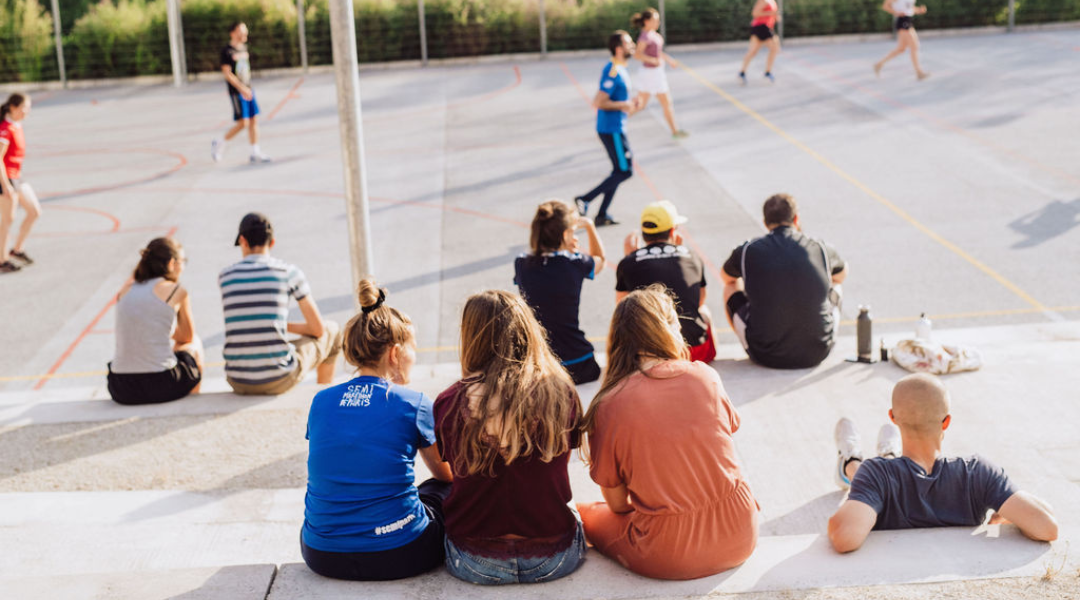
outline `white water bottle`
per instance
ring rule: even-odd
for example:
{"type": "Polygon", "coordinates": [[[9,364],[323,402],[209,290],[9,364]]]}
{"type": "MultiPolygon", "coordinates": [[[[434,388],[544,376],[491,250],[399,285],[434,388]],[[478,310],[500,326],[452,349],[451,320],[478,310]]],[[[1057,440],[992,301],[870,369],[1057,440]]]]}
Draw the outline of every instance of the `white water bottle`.
{"type": "Polygon", "coordinates": [[[922,313],[915,330],[915,336],[917,339],[921,339],[929,341],[931,339],[932,321],[927,317],[925,313],[922,313]]]}

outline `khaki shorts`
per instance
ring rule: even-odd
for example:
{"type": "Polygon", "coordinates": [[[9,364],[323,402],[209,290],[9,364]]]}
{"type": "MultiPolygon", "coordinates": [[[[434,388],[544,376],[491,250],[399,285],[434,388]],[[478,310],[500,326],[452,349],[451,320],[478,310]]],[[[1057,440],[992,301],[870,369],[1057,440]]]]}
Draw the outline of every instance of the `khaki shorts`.
{"type": "Polygon", "coordinates": [[[340,326],[332,321],[324,321],[324,334],[318,338],[303,335],[293,343],[297,365],[293,372],[277,380],[254,385],[239,383],[229,379],[228,383],[238,395],[279,395],[285,393],[301,382],[308,372],[323,364],[335,362],[342,348],[343,338],[340,326]]]}

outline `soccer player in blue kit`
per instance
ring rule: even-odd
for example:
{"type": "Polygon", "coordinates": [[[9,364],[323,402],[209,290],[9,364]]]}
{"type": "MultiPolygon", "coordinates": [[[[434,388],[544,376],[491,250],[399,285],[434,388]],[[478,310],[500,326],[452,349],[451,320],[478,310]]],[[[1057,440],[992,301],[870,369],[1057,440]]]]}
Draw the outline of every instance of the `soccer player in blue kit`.
{"type": "Polygon", "coordinates": [[[597,110],[597,131],[613,165],[612,173],[593,190],[575,198],[575,203],[582,217],[587,214],[590,201],[603,194],[603,200],[594,222],[597,227],[618,224],[607,212],[612,202],[618,185],[632,176],[632,154],[625,134],[627,117],[642,108],[643,104],[636,99],[631,100],[630,91],[631,83],[626,61],[634,54],[635,46],[628,32],[620,30],[613,33],[608,40],[608,47],[613,59],[605,66],[600,80],[599,89],[592,103],[597,110]]]}

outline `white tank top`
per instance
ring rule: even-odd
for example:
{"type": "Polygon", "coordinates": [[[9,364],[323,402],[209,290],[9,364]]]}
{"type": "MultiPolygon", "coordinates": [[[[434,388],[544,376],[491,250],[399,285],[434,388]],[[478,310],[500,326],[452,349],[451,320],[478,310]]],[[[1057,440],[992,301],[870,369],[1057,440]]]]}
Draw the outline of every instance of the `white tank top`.
{"type": "Polygon", "coordinates": [[[116,353],[110,367],[113,373],[149,373],[169,370],[176,366],[177,360],[172,348],[172,337],[176,324],[176,310],[154,294],[154,287],[162,278],[155,278],[142,283],[134,283],[126,294],[117,302],[115,334],[116,342],[116,353]]]}
{"type": "Polygon", "coordinates": [[[894,0],[892,4],[892,9],[904,16],[914,16],[915,12],[915,6],[916,0],[894,0]]]}

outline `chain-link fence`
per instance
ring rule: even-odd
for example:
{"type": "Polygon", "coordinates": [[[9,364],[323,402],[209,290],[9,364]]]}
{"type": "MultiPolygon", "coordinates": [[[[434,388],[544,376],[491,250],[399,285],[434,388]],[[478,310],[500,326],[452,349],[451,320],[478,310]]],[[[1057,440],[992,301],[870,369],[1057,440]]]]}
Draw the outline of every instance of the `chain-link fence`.
{"type": "MultiPolygon", "coordinates": [[[[244,21],[250,29],[249,49],[255,69],[290,67],[331,63],[329,0],[106,0],[86,6],[84,0],[63,0],[64,4],[83,11],[77,16],[61,15],[59,29],[53,29],[58,0],[0,0],[0,82],[103,78],[174,74],[173,54],[182,53],[179,74],[218,71],[220,53],[227,41],[231,22],[244,21]],[[174,26],[182,31],[183,48],[170,48],[169,11],[175,9],[180,17],[174,26]]],[[[360,63],[602,48],[613,29],[630,29],[629,16],[651,5],[662,10],[664,33],[671,44],[744,40],[748,35],[752,0],[427,0],[354,0],[360,63]]],[[[963,28],[1080,20],[1080,0],[923,0],[929,11],[916,20],[919,29],[963,28]]],[[[892,16],[881,10],[881,0],[781,0],[783,37],[795,37],[891,31],[892,16]]]]}

